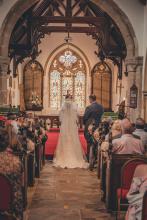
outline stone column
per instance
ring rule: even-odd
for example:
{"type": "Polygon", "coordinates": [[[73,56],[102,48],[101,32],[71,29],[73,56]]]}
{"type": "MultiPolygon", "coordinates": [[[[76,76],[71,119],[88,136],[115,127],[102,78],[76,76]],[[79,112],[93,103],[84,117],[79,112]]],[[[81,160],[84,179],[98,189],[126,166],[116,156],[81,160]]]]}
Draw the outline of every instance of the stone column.
{"type": "Polygon", "coordinates": [[[144,118],[147,123],[147,92],[145,92],[143,93],[144,97],[144,101],[143,99],[144,103],[144,109],[143,107],[144,111],[143,114],[144,112],[144,118]]]}
{"type": "Polygon", "coordinates": [[[24,94],[24,89],[23,74],[23,68],[22,64],[19,64],[18,67],[18,72],[19,80],[18,84],[19,86],[19,90],[20,104],[20,111],[25,111],[25,107],[24,94]]]}
{"type": "Polygon", "coordinates": [[[8,95],[7,84],[8,72],[9,58],[7,57],[0,57],[0,106],[7,106],[9,104],[8,101],[8,95]]]}
{"type": "Polygon", "coordinates": [[[133,122],[135,122],[136,118],[142,116],[143,103],[142,88],[142,80],[143,72],[142,74],[143,61],[143,57],[134,57],[130,59],[127,59],[125,63],[127,65],[128,73],[127,83],[128,99],[128,106],[129,104],[130,96],[129,91],[130,93],[130,88],[133,84],[135,79],[135,83],[138,89],[138,93],[137,108],[135,109],[130,108],[130,117],[133,122]]]}

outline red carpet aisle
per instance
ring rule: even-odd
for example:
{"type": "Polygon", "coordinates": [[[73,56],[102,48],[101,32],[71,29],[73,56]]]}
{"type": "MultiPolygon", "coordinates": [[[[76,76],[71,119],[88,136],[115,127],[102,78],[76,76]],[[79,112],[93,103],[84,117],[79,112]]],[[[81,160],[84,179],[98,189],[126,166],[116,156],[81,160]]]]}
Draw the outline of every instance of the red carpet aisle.
{"type": "MultiPolygon", "coordinates": [[[[48,138],[47,142],[46,143],[45,152],[46,156],[50,156],[54,155],[54,151],[55,152],[58,141],[59,134],[59,130],[58,128],[54,128],[49,132],[47,132],[48,138]]],[[[79,135],[82,146],[85,153],[87,152],[87,147],[83,132],[84,131],[79,131],[79,135]]]]}

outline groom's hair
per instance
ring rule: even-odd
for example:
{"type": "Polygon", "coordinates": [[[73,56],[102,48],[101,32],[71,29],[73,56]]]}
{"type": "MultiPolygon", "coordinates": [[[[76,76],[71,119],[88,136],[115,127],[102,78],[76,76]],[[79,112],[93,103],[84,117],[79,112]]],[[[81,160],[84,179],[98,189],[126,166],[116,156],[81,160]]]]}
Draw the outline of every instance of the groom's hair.
{"type": "Polygon", "coordinates": [[[89,99],[93,100],[91,101],[96,101],[96,96],[93,94],[89,96],[89,99]]]}

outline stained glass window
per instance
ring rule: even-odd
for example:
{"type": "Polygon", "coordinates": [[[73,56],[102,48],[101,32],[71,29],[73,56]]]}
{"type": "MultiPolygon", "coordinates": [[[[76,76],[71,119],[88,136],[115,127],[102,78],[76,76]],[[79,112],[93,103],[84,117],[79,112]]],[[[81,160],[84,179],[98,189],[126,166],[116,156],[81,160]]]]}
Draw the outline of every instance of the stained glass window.
{"type": "Polygon", "coordinates": [[[65,99],[65,97],[67,93],[67,91],[70,91],[70,93],[73,97],[75,102],[76,102],[79,109],[84,109],[85,107],[86,93],[86,71],[85,64],[79,55],[72,50],[68,48],[56,55],[51,65],[50,72],[50,107],[53,109],[60,109],[61,106],[65,99]]]}
{"type": "Polygon", "coordinates": [[[60,95],[61,89],[60,78],[60,74],[57,70],[53,70],[55,71],[51,72],[50,77],[50,104],[51,108],[55,109],[59,109],[60,107],[60,100],[61,102],[60,98],[61,94],[60,95]]]}
{"type": "Polygon", "coordinates": [[[75,79],[75,86],[74,84],[75,89],[74,87],[75,93],[75,100],[78,106],[78,108],[82,108],[81,109],[85,107],[85,74],[83,72],[79,71],[76,76],[75,79]]]}
{"type": "Polygon", "coordinates": [[[73,77],[69,77],[67,76],[66,78],[66,76],[62,78],[62,104],[64,102],[66,94],[67,94],[67,90],[69,90],[71,95],[73,95],[73,77]]]}

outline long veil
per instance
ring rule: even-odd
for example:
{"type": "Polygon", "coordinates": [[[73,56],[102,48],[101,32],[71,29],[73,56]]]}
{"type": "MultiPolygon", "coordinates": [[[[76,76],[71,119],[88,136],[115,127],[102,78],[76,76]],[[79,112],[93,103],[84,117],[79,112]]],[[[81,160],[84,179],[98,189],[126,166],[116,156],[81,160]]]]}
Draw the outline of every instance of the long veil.
{"type": "Polygon", "coordinates": [[[59,115],[61,123],[60,132],[59,138],[55,154],[54,159],[53,161],[56,166],[74,168],[76,167],[87,168],[88,164],[85,161],[85,155],[82,149],[81,144],[79,139],[78,128],[77,124],[78,120],[77,109],[76,104],[71,101],[67,100],[64,104],[61,110],[59,115]]]}

